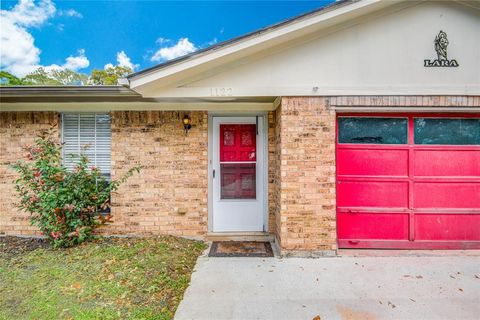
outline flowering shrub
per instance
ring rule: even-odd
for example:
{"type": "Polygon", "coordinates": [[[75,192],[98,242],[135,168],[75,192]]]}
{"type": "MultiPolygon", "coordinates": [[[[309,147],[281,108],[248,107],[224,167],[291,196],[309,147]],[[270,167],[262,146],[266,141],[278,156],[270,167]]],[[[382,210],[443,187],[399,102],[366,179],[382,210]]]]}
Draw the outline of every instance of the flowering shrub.
{"type": "Polygon", "coordinates": [[[19,208],[32,214],[30,220],[32,224],[40,228],[41,232],[50,239],[54,247],[67,247],[81,243],[93,237],[95,228],[111,221],[111,214],[104,215],[100,213],[110,207],[110,192],[115,190],[135,172],[139,172],[139,167],[130,168],[119,180],[107,181],[98,168],[89,166],[89,159],[82,154],[74,171],[68,171],[62,163],[61,150],[62,146],[54,139],[54,131],[51,129],[40,132],[33,146],[25,146],[27,161],[19,160],[12,166],[20,175],[15,187],[20,199],[19,208]]]}

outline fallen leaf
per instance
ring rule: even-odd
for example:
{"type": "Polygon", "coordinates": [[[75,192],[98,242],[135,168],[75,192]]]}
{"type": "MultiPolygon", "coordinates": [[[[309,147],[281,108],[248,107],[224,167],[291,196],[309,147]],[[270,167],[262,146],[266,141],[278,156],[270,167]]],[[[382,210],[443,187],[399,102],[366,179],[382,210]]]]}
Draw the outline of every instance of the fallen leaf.
{"type": "Polygon", "coordinates": [[[458,288],[459,291],[463,292],[464,290],[462,288],[458,288]]]}

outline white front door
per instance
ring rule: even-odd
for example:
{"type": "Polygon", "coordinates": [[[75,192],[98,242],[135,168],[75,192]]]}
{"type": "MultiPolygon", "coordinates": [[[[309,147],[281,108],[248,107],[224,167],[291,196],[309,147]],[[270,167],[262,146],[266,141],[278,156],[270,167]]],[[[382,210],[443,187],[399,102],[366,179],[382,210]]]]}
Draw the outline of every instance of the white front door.
{"type": "Polygon", "coordinates": [[[212,206],[213,212],[213,232],[235,232],[264,231],[264,203],[265,199],[264,182],[265,167],[264,158],[265,137],[264,132],[263,117],[213,117],[213,145],[212,164],[213,202],[212,206]]]}

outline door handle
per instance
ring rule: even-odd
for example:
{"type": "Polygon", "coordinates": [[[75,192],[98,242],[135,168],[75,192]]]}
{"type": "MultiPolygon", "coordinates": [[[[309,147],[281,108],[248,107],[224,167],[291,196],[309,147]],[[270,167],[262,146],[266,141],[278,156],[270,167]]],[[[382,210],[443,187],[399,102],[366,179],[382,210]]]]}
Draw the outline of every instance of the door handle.
{"type": "Polygon", "coordinates": [[[213,173],[213,178],[215,178],[215,169],[213,169],[212,175],[213,173]]]}

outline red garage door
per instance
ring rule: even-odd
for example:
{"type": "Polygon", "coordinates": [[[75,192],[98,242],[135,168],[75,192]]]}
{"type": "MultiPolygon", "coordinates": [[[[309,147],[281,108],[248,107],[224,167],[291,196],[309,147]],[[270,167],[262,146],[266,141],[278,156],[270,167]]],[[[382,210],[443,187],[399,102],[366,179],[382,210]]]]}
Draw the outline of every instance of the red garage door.
{"type": "Polygon", "coordinates": [[[339,248],[387,248],[410,249],[459,249],[480,248],[480,115],[464,115],[398,114],[360,115],[338,115],[337,124],[337,227],[339,248]]]}

